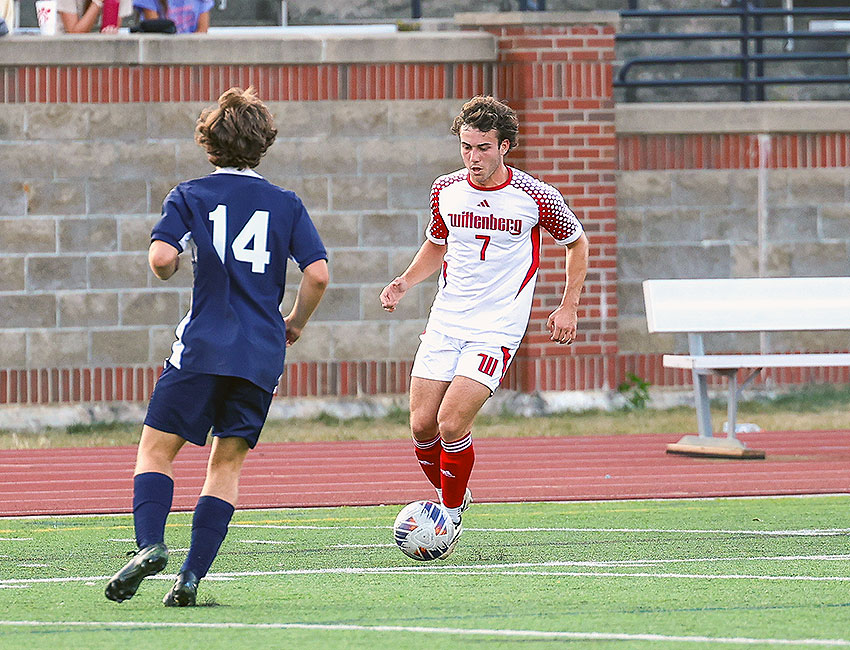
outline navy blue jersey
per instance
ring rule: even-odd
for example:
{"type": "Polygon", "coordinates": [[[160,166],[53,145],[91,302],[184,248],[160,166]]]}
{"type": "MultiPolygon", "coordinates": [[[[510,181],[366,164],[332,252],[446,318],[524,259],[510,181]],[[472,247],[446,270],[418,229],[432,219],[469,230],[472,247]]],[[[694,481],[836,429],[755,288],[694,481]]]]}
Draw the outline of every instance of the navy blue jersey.
{"type": "Polygon", "coordinates": [[[181,183],[170,192],[163,204],[162,217],[153,229],[151,238],[171,244],[182,252],[187,244],[192,250],[194,281],[191,308],[177,328],[177,336],[169,360],[172,365],[195,372],[244,378],[269,391],[274,391],[282,373],[286,347],[285,326],[280,307],[284,292],[287,261],[291,256],[302,270],[315,261],[327,258],[327,252],[298,195],[274,185],[251,170],[222,169],[204,177],[181,183]]]}

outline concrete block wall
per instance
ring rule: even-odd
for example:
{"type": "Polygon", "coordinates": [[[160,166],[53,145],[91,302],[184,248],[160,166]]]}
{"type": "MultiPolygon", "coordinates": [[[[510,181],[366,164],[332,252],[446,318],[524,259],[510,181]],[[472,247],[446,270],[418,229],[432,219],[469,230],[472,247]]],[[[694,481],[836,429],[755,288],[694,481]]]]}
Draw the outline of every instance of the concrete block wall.
{"type": "Polygon", "coordinates": [[[172,327],[187,306],[189,278],[184,274],[175,285],[159,285],[145,268],[143,251],[162,196],[178,181],[208,170],[190,136],[196,111],[229,86],[252,84],[282,117],[282,137],[259,170],[302,194],[329,246],[333,285],[303,341],[293,349],[281,391],[290,395],[404,392],[410,363],[435,288],[424,284],[392,317],[380,311],[377,294],[386,281],[402,270],[422,241],[428,187],[435,176],[460,167],[456,144],[446,131],[461,103],[476,93],[494,93],[519,108],[529,141],[513,161],[561,187],[595,237],[593,254],[608,271],[589,278],[587,325],[571,357],[546,370],[542,324],[563,289],[563,249],[544,246],[540,292],[524,354],[505,383],[512,389],[610,386],[610,365],[603,352],[614,352],[613,274],[613,214],[613,121],[610,80],[615,13],[479,14],[459,20],[467,32],[309,38],[161,37],[82,39],[70,36],[47,40],[3,39],[0,52],[10,64],[0,68],[0,101],[13,108],[0,135],[0,147],[8,147],[11,214],[0,220],[20,224],[41,221],[41,250],[19,250],[12,262],[23,276],[3,295],[8,321],[0,332],[18,345],[0,376],[0,399],[9,402],[81,399],[95,394],[145,399],[151,368],[167,351],[172,327]],[[56,60],[69,61],[69,51],[78,53],[79,66],[57,66],[56,60]],[[602,153],[593,149],[595,136],[606,139],[602,153]],[[556,163],[567,151],[573,162],[556,163]],[[563,61],[564,46],[575,63],[563,61]]]}
{"type": "MultiPolygon", "coordinates": [[[[0,287],[0,320],[5,344],[0,351],[0,367],[60,367],[159,364],[166,356],[177,320],[188,309],[192,268],[184,263],[176,277],[163,284],[146,267],[150,229],[158,218],[162,199],[178,181],[212,171],[201,148],[192,141],[194,122],[204,103],[83,104],[31,104],[9,105],[0,115],[0,169],[7,197],[0,209],[0,251],[3,271],[0,287]],[[125,127],[104,134],[100,124],[121,124],[125,127]]],[[[290,351],[291,360],[407,359],[417,339],[407,330],[421,328],[429,303],[428,286],[419,287],[396,319],[373,326],[381,316],[377,293],[411,258],[422,238],[430,180],[458,166],[456,139],[447,131],[458,102],[425,100],[406,103],[382,101],[324,102],[320,114],[307,102],[269,102],[280,126],[280,135],[257,171],[302,195],[329,248],[333,283],[311,326],[311,336],[290,351]]],[[[301,274],[291,271],[286,307],[290,306],[301,274]]]]}
{"type": "MultiPolygon", "coordinates": [[[[11,37],[0,43],[0,101],[13,109],[4,116],[0,144],[6,151],[10,213],[0,218],[9,228],[38,226],[41,246],[12,253],[10,290],[2,293],[3,334],[15,352],[0,373],[0,401],[21,402],[102,398],[146,399],[150,373],[167,352],[173,326],[188,306],[189,280],[186,270],[175,284],[160,285],[145,268],[146,239],[162,198],[177,181],[209,171],[190,136],[196,112],[231,85],[253,85],[282,117],[282,135],[259,171],[301,193],[329,244],[333,285],[305,339],[293,349],[281,392],[292,395],[404,392],[411,360],[435,287],[422,285],[396,315],[383,314],[376,299],[379,289],[405,266],[421,242],[427,213],[427,191],[434,176],[460,167],[457,145],[447,129],[460,104],[474,94],[493,93],[516,105],[528,127],[527,136],[549,138],[546,152],[529,144],[513,163],[547,173],[565,190],[582,190],[574,205],[582,218],[595,216],[613,223],[613,187],[591,188],[610,179],[570,177],[576,168],[553,163],[571,146],[579,150],[602,131],[612,145],[610,77],[615,14],[478,15],[468,32],[342,37],[102,37],[97,39],[66,36],[41,41],[11,37]],[[577,63],[568,66],[556,51],[565,44],[577,63]],[[519,48],[517,56],[498,55],[497,48],[519,48]],[[583,134],[589,120],[606,123],[583,134]],[[566,133],[559,132],[558,120],[571,121],[566,133]],[[557,142],[575,131],[572,142],[557,142]]],[[[547,373],[539,363],[547,345],[538,339],[543,326],[535,322],[525,353],[507,382],[509,388],[609,386],[608,372],[571,370],[602,365],[598,320],[589,323],[572,358],[547,373]]],[[[543,255],[540,297],[532,319],[545,318],[562,288],[563,250],[548,244],[543,255]]],[[[604,153],[606,174],[613,170],[613,145],[604,153]]],[[[594,163],[600,156],[586,147],[577,157],[594,163]]]]}
{"type": "MultiPolygon", "coordinates": [[[[698,104],[619,106],[617,117],[619,165],[618,191],[619,349],[623,356],[687,351],[686,336],[647,334],[641,282],[649,278],[850,276],[850,179],[845,171],[850,160],[850,122],[844,102],[799,102],[791,104],[698,104]]],[[[705,340],[708,350],[738,352],[846,351],[850,346],[850,332],[789,333],[711,335],[705,340]]],[[[847,381],[847,371],[818,369],[805,373],[786,370],[769,371],[765,377],[781,382],[810,380],[847,381]]],[[[654,383],[677,383],[675,373],[651,367],[654,383]]]]}
{"type": "MultiPolygon", "coordinates": [[[[206,37],[181,40],[156,37],[10,37],[0,42],[0,193],[0,270],[0,342],[0,403],[146,399],[173,339],[174,327],[190,305],[191,270],[186,264],[169,283],[156,280],[146,266],[149,235],[165,195],[179,181],[212,171],[202,151],[192,140],[197,113],[231,85],[255,86],[277,117],[280,134],[257,171],[301,195],[328,245],[333,283],[302,341],[290,350],[283,394],[355,394],[406,391],[410,363],[435,287],[426,283],[414,290],[399,313],[389,317],[379,307],[378,291],[405,267],[423,239],[431,180],[462,165],[449,126],[461,103],[489,78],[496,47],[491,36],[455,33],[348,39],[206,37]],[[55,65],[76,55],[79,66],[55,65]]],[[[284,311],[290,307],[301,274],[291,269],[284,311]]]]}
{"type": "MultiPolygon", "coordinates": [[[[616,13],[459,14],[460,32],[348,38],[140,37],[5,37],[0,47],[0,404],[146,400],[173,337],[173,328],[188,307],[190,279],[187,266],[168,284],[155,280],[146,267],[148,237],[163,198],[175,183],[210,170],[191,134],[197,113],[228,87],[254,85],[278,117],[281,134],[258,171],[302,195],[329,249],[333,285],[301,342],[292,348],[280,393],[294,397],[402,393],[407,389],[410,363],[435,287],[425,282],[390,316],[378,305],[378,290],[405,267],[423,239],[429,185],[436,175],[461,167],[456,142],[447,130],[461,103],[476,93],[493,93],[517,107],[522,121],[521,145],[509,161],[557,186],[585,224],[591,243],[590,269],[580,312],[580,338],[568,351],[548,344],[542,325],[563,291],[563,250],[544,236],[540,278],[528,334],[503,386],[518,391],[614,389],[629,371],[660,385],[685,386],[691,377],[661,367],[661,354],[682,348],[682,339],[646,336],[639,286],[648,277],[845,274],[847,270],[848,117],[843,103],[800,106],[683,105],[614,106],[611,79],[616,13]],[[759,241],[756,223],[759,178],[765,187],[771,217],[766,237],[759,241]],[[765,170],[758,172],[759,145],[766,138],[772,149],[765,170]]],[[[775,349],[848,349],[840,335],[834,340],[772,337],[775,349]]],[[[769,376],[781,382],[817,379],[850,381],[845,375],[776,371],[769,376]]],[[[754,341],[730,338],[712,343],[719,349],[744,348],[754,341]]],[[[292,270],[284,310],[288,309],[300,274],[292,270]]]]}

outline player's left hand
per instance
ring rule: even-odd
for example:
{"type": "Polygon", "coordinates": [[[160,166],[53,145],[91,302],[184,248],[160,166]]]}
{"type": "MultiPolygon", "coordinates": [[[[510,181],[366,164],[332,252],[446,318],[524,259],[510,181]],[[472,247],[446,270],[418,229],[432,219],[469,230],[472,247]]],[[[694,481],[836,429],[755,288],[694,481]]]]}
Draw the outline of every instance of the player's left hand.
{"type": "Polygon", "coordinates": [[[408,282],[401,277],[397,277],[388,285],[383,289],[380,295],[380,299],[383,309],[389,312],[394,311],[398,303],[408,290],[408,282]]]}
{"type": "Polygon", "coordinates": [[[561,344],[569,345],[574,341],[577,331],[577,314],[575,309],[565,306],[561,306],[552,312],[547,320],[546,327],[550,334],[550,339],[555,342],[561,344]]]}

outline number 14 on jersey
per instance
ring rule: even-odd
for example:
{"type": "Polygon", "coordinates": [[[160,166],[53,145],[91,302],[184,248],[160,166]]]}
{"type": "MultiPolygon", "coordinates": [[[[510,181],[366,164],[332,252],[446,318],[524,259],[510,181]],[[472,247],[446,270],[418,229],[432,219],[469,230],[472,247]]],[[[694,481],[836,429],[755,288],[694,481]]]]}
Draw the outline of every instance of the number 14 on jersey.
{"type": "MultiPolygon", "coordinates": [[[[238,261],[251,264],[251,271],[255,273],[264,273],[266,267],[270,262],[270,253],[267,249],[269,211],[257,210],[252,215],[246,224],[233,240],[231,247],[234,258],[238,261]]],[[[220,204],[208,215],[213,225],[212,233],[213,245],[220,259],[224,264],[227,241],[227,205],[220,204]]]]}

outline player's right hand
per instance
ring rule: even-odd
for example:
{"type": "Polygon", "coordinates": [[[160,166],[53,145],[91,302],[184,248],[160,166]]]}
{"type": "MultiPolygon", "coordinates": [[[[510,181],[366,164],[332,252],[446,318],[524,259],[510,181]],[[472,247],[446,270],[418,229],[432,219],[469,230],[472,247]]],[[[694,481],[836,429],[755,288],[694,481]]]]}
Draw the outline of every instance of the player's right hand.
{"type": "Polygon", "coordinates": [[[380,294],[380,298],[383,309],[389,312],[393,312],[400,300],[406,292],[408,288],[408,282],[400,277],[396,277],[393,281],[384,288],[380,294]]]}
{"type": "Polygon", "coordinates": [[[289,323],[286,318],[284,319],[286,326],[286,347],[288,347],[295,343],[300,337],[302,332],[302,328],[297,328],[289,323]]]}

